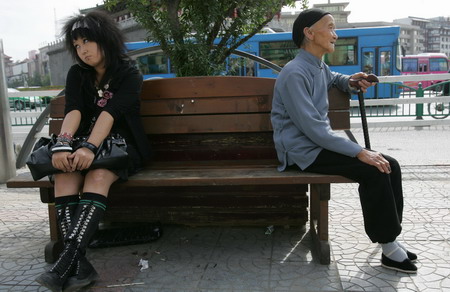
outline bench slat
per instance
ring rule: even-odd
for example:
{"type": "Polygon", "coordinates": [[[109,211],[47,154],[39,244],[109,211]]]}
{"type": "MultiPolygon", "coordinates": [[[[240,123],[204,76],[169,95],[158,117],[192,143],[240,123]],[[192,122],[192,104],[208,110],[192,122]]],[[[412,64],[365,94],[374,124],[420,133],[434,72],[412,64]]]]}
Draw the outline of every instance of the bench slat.
{"type": "Polygon", "coordinates": [[[294,171],[279,172],[275,169],[236,168],[230,169],[222,168],[224,169],[203,169],[167,170],[146,169],[133,177],[132,186],[198,186],[241,185],[279,185],[308,184],[315,183],[320,184],[352,182],[351,180],[340,176],[320,175],[319,174],[294,171]]]}
{"type": "MultiPolygon", "coordinates": [[[[148,134],[202,133],[216,133],[239,132],[259,132],[272,131],[272,127],[269,113],[263,114],[247,114],[225,115],[199,115],[193,116],[189,115],[150,117],[142,117],[145,131],[148,134]]],[[[350,128],[349,111],[338,111],[336,112],[329,112],[329,119],[334,130],[346,130],[350,128]]],[[[50,120],[49,133],[59,133],[62,124],[62,120],[50,120]]]]}
{"type": "Polygon", "coordinates": [[[269,114],[235,114],[233,115],[200,115],[153,117],[143,117],[142,119],[146,133],[159,134],[170,134],[201,133],[226,133],[231,132],[235,133],[244,132],[262,132],[271,131],[272,128],[269,114]]]}
{"type": "Polygon", "coordinates": [[[141,115],[146,116],[151,115],[155,115],[159,116],[164,115],[177,115],[200,114],[237,113],[259,113],[261,112],[270,113],[271,109],[272,97],[267,95],[257,95],[253,96],[237,96],[215,97],[170,99],[144,100],[141,103],[141,115]]]}
{"type": "Polygon", "coordinates": [[[265,95],[272,96],[275,80],[272,78],[268,78],[233,76],[215,76],[213,77],[201,76],[199,77],[186,77],[168,78],[156,80],[150,80],[143,83],[141,98],[144,100],[151,99],[168,98],[201,97],[218,97],[235,96],[237,92],[240,96],[265,95]]]}
{"type": "MultiPolygon", "coordinates": [[[[176,186],[196,186],[257,185],[281,185],[304,184],[352,183],[352,180],[336,175],[335,176],[295,171],[291,171],[279,172],[273,168],[262,167],[254,168],[242,166],[244,167],[203,168],[194,167],[183,169],[157,169],[147,168],[133,176],[127,182],[121,183],[123,187],[153,187],[176,186]]],[[[34,182],[28,172],[15,177],[7,182],[7,187],[16,188],[47,187],[53,187],[47,178],[34,182]]]]}

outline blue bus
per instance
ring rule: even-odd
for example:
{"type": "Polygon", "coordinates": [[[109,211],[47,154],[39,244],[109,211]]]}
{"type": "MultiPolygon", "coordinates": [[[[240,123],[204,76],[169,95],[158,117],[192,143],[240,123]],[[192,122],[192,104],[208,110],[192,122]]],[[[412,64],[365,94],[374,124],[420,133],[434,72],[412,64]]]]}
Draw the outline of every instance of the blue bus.
{"type": "MultiPolygon", "coordinates": [[[[401,61],[401,52],[399,42],[400,27],[396,26],[386,27],[355,28],[335,30],[339,37],[335,46],[335,53],[324,55],[324,62],[330,66],[331,70],[346,74],[352,74],[360,71],[379,76],[400,75],[401,61]]],[[[297,54],[298,49],[292,41],[292,34],[288,33],[272,33],[256,34],[237,49],[260,57],[282,67],[297,54]]],[[[126,43],[131,58],[135,60],[138,67],[145,78],[158,77],[174,77],[174,69],[171,65],[170,60],[161,50],[157,43],[145,42],[126,43]]],[[[270,68],[254,61],[233,55],[226,60],[226,71],[223,75],[253,76],[276,78],[277,72],[270,68]]],[[[386,84],[370,87],[364,98],[380,98],[399,97],[400,91],[399,87],[386,84]]],[[[353,99],[358,98],[353,95],[353,99]]]]}

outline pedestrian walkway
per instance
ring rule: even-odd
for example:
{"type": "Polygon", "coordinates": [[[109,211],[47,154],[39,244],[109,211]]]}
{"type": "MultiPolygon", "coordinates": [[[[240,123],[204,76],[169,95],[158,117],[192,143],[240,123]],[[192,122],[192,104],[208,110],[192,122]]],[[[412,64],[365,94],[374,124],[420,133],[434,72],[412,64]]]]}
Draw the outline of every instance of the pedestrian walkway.
{"type": "MultiPolygon", "coordinates": [[[[330,207],[330,237],[332,241],[332,263],[328,266],[318,264],[311,249],[311,241],[308,229],[276,227],[270,235],[265,228],[217,228],[211,227],[197,228],[165,226],[163,238],[148,244],[89,250],[89,258],[100,273],[101,279],[88,291],[300,291],[450,291],[450,172],[450,166],[408,166],[403,169],[405,196],[404,229],[400,240],[419,255],[417,275],[409,275],[387,270],[380,266],[380,247],[368,240],[363,228],[361,211],[354,184],[333,185],[330,207]],[[140,259],[148,261],[149,268],[141,270],[140,259]]],[[[40,202],[38,192],[33,189],[6,189],[5,185],[0,185],[0,251],[0,291],[47,291],[34,283],[34,278],[49,266],[43,260],[44,247],[49,235],[46,206],[40,202]]]]}
{"type": "MultiPolygon", "coordinates": [[[[332,254],[330,265],[320,265],[315,258],[308,228],[285,228],[276,225],[271,234],[266,228],[198,227],[163,226],[163,237],[151,243],[114,248],[92,249],[88,250],[88,257],[99,272],[100,280],[87,291],[153,291],[157,292],[180,291],[213,291],[217,292],[240,291],[266,292],[271,291],[346,291],[350,292],[369,291],[450,291],[450,169],[448,143],[442,146],[439,142],[449,138],[448,129],[431,130],[391,129],[372,133],[372,144],[380,150],[398,151],[402,156],[405,204],[402,236],[398,239],[419,255],[417,275],[410,275],[383,269],[380,264],[381,251],[378,245],[370,242],[364,231],[356,184],[344,184],[332,185],[332,197],[330,203],[330,234],[332,254]],[[413,145],[413,141],[423,138],[424,133],[429,141],[413,145]],[[142,268],[138,263],[148,261],[148,268],[142,268]]],[[[40,202],[38,190],[32,189],[9,189],[3,183],[0,187],[0,291],[48,291],[33,282],[37,276],[50,266],[44,262],[44,247],[49,237],[46,205],[40,202]]]]}

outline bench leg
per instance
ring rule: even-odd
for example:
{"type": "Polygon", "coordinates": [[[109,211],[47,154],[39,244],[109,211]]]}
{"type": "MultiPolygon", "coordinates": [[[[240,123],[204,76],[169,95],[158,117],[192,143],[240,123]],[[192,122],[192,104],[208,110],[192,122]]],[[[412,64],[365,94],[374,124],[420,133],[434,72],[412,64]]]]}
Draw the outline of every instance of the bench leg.
{"type": "Polygon", "coordinates": [[[40,188],[41,201],[48,204],[49,227],[50,229],[50,242],[47,243],[45,247],[44,254],[45,261],[48,263],[53,263],[57,260],[59,255],[63,249],[63,241],[60,234],[57,223],[56,211],[54,203],[54,198],[53,189],[46,189],[40,188]]]}
{"type": "Polygon", "coordinates": [[[328,202],[330,199],[330,184],[311,184],[310,197],[310,229],[312,236],[314,246],[319,257],[320,264],[330,264],[330,248],[328,232],[328,202]]]}

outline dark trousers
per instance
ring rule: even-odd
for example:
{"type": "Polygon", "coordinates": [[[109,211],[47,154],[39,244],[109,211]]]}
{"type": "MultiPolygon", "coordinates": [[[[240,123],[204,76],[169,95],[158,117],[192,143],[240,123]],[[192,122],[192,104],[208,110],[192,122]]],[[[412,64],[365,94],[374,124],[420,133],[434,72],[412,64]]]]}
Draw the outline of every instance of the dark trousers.
{"type": "Polygon", "coordinates": [[[397,161],[393,158],[383,154],[384,157],[389,161],[391,168],[391,174],[382,173],[375,167],[362,162],[357,158],[350,157],[323,149],[320,153],[314,163],[305,169],[305,171],[326,174],[341,175],[351,179],[359,183],[359,195],[363,213],[365,230],[372,242],[387,243],[395,240],[397,236],[401,233],[401,227],[403,207],[403,197],[401,171],[400,167],[397,161]]]}

